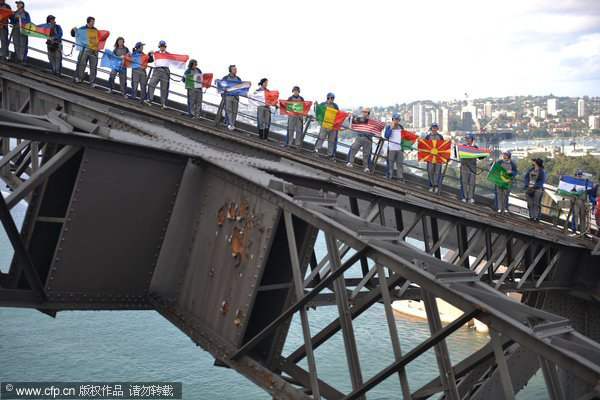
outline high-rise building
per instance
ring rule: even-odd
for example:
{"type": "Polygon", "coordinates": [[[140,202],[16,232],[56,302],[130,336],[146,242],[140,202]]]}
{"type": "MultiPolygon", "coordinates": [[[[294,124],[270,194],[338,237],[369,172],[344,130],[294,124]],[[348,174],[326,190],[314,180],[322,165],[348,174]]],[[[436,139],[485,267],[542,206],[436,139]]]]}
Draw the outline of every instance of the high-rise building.
{"type": "Polygon", "coordinates": [[[432,120],[433,114],[433,112],[432,111],[428,111],[423,114],[425,114],[425,118],[424,123],[422,127],[428,128],[434,121],[432,120]]]}
{"type": "Polygon", "coordinates": [[[558,101],[556,98],[552,98],[547,100],[547,114],[550,116],[554,116],[558,114],[558,101]]]}
{"type": "Polygon", "coordinates": [[[577,103],[577,114],[580,118],[585,116],[585,103],[584,99],[579,99],[577,103]]]}
{"type": "Polygon", "coordinates": [[[492,117],[492,105],[490,101],[487,101],[484,105],[484,118],[489,119],[493,118],[492,117]]]}
{"type": "Polygon", "coordinates": [[[533,109],[533,117],[537,118],[541,118],[541,112],[542,110],[540,106],[534,106],[533,109]]]}
{"type": "Polygon", "coordinates": [[[589,116],[589,128],[592,129],[600,129],[600,116],[589,116]]]}
{"type": "Polygon", "coordinates": [[[422,128],[426,126],[425,119],[425,107],[421,103],[420,103],[413,104],[412,110],[413,112],[413,128],[417,129],[422,128]]]}
{"type": "Polygon", "coordinates": [[[467,111],[462,113],[461,120],[461,130],[464,131],[472,131],[473,129],[473,124],[472,113],[467,111]]]}
{"type": "Polygon", "coordinates": [[[449,112],[448,108],[445,107],[441,109],[441,130],[444,132],[448,132],[450,131],[449,126],[449,112]]]}

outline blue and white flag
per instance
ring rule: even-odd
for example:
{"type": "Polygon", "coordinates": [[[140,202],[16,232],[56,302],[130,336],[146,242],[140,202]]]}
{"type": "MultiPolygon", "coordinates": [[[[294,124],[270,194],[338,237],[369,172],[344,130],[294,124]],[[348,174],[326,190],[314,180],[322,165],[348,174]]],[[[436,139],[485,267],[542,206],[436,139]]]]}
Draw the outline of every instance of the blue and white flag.
{"type": "Polygon", "coordinates": [[[123,58],[116,56],[112,51],[107,49],[108,50],[104,50],[104,53],[102,57],[100,65],[103,67],[107,67],[112,69],[113,70],[120,70],[122,66],[123,62],[123,58]]]}
{"type": "Polygon", "coordinates": [[[238,95],[247,96],[248,92],[252,82],[243,82],[235,80],[216,80],[218,93],[224,93],[231,96],[240,96],[238,95]]]}
{"type": "MultiPolygon", "coordinates": [[[[556,193],[557,195],[573,197],[579,197],[585,192],[586,188],[586,179],[578,179],[573,177],[563,176],[560,181],[556,193]]],[[[587,180],[587,189],[593,189],[593,182],[587,180]]]]}

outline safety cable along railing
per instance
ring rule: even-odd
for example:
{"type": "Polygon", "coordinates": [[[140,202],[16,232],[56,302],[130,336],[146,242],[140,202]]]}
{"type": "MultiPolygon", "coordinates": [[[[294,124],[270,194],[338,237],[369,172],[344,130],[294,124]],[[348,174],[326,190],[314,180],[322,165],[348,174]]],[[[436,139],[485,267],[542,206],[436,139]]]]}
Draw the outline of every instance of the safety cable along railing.
{"type": "MultiPolygon", "coordinates": [[[[372,175],[380,173],[375,166],[383,164],[378,161],[386,161],[386,158],[381,155],[385,142],[394,143],[394,142],[380,136],[366,133],[374,138],[377,137],[379,141],[373,156],[373,166],[370,171],[372,175]]],[[[454,176],[451,174],[445,174],[449,164],[460,164],[460,160],[456,159],[450,158],[444,166],[439,188],[437,195],[440,196],[444,189],[443,182],[448,179],[460,185],[460,177],[454,176]]],[[[308,116],[307,122],[302,131],[302,142],[307,137],[318,139],[318,133],[313,133],[309,131],[310,124],[312,120],[313,116],[308,116]]],[[[482,184],[476,180],[475,187],[480,190],[491,195],[495,192],[493,185],[487,186],[482,184]]],[[[209,108],[220,110],[222,107],[223,97],[218,94],[216,96],[221,97],[221,104],[219,105],[205,100],[203,95],[202,104],[211,107],[209,108]]],[[[287,127],[272,121],[273,130],[278,133],[285,134],[287,127]]],[[[406,167],[421,171],[426,172],[426,168],[406,162],[402,162],[403,168],[406,167]]],[[[238,110],[238,115],[251,121],[255,121],[257,120],[256,116],[246,113],[242,110],[238,110]]],[[[338,140],[335,146],[340,149],[347,149],[346,154],[351,149],[351,145],[338,140]]],[[[187,95],[169,88],[168,93],[187,99],[187,95]]],[[[556,208],[541,204],[541,208],[548,214],[554,211],[557,211],[556,208]]],[[[65,42],[71,44],[73,48],[67,57],[71,56],[75,47],[78,46],[75,42],[63,38],[60,42],[65,42]]],[[[511,192],[508,197],[524,202],[526,201],[526,199],[511,192]]],[[[28,48],[38,53],[45,54],[49,54],[46,52],[38,49],[28,44],[28,48]]],[[[109,75],[111,71],[98,66],[97,71],[109,75]]],[[[487,172],[488,170],[479,166],[475,166],[476,170],[480,172],[476,175],[487,172]]],[[[514,204],[510,205],[519,209],[525,214],[526,208],[514,204]]],[[[62,58],[70,63],[77,65],[77,61],[69,58],[62,58]]],[[[184,78],[184,76],[171,72],[169,76],[174,76],[178,78],[184,78]]],[[[183,84],[182,80],[170,78],[171,80],[177,83],[183,84]]],[[[250,132],[243,129],[237,128],[240,131],[250,134],[254,134],[254,132],[250,132]]],[[[217,123],[223,117],[220,115],[216,115],[217,123]]],[[[124,89],[125,95],[130,88],[129,86],[124,89]]],[[[348,123],[342,127],[345,129],[349,129],[348,123]]],[[[125,77],[128,82],[133,79],[129,77],[125,77]]],[[[147,67],[152,71],[155,67],[149,66],[147,67]]],[[[149,82],[152,72],[148,75],[148,82],[149,82]]],[[[211,85],[211,88],[217,89],[216,85],[211,85]]],[[[554,223],[559,223],[558,218],[556,218],[554,223]]],[[[98,51],[101,55],[105,53],[102,51],[98,51]]],[[[208,118],[202,118],[208,121],[211,120],[208,118]]],[[[367,164],[371,165],[371,159],[367,164]]],[[[146,84],[148,90],[150,86],[146,84]]],[[[210,96],[214,96],[214,94],[209,94],[210,96]]],[[[365,132],[360,132],[361,134],[365,134],[365,132]]],[[[76,68],[74,72],[78,72],[76,68]]],[[[204,94],[208,94],[205,90],[204,94]]],[[[215,114],[219,113],[215,110],[215,114]]],[[[353,118],[351,114],[349,118],[353,118]]],[[[110,91],[113,88],[109,87],[110,91]]],[[[244,97],[248,96],[240,96],[244,97]]]]}

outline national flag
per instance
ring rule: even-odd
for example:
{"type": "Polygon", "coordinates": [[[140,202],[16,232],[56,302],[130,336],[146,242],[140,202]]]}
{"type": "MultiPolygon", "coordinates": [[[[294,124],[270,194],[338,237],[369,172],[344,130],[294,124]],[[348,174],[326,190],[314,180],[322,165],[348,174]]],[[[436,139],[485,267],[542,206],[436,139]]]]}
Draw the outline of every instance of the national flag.
{"type": "MultiPolygon", "coordinates": [[[[578,179],[573,177],[563,176],[560,181],[556,193],[558,195],[572,197],[578,197],[585,193],[586,187],[586,179],[578,179]]],[[[593,189],[593,182],[588,181],[588,189],[593,189]]]]}
{"type": "Polygon", "coordinates": [[[93,51],[103,50],[106,42],[110,34],[110,31],[82,28],[76,29],[76,40],[77,50],[80,51],[84,48],[88,48],[93,51]]]}
{"type": "Polygon", "coordinates": [[[238,95],[246,96],[252,83],[248,81],[226,80],[216,80],[217,87],[218,93],[224,93],[231,96],[240,96],[238,95]]]}
{"type": "Polygon", "coordinates": [[[316,118],[323,128],[329,130],[340,130],[343,122],[349,114],[338,110],[332,107],[328,107],[325,105],[317,105],[316,118]]]}
{"type": "Polygon", "coordinates": [[[508,173],[504,167],[498,162],[495,162],[492,167],[489,171],[487,176],[487,180],[493,183],[497,186],[506,190],[509,186],[512,178],[508,173]]]}
{"type": "Polygon", "coordinates": [[[385,128],[385,124],[383,122],[376,120],[372,118],[358,117],[353,117],[351,122],[350,129],[361,132],[365,132],[378,135],[385,128]]]}
{"type": "Polygon", "coordinates": [[[456,147],[459,160],[460,159],[468,159],[488,157],[490,154],[490,150],[486,149],[482,149],[466,145],[461,145],[457,144],[456,147]]]}
{"type": "Polygon", "coordinates": [[[194,89],[209,88],[211,85],[213,77],[213,73],[207,73],[203,74],[196,71],[185,75],[185,89],[194,89]]]}
{"type": "Polygon", "coordinates": [[[451,140],[418,140],[418,161],[423,161],[429,163],[446,163],[450,159],[451,155],[451,140]]]}
{"type": "Polygon", "coordinates": [[[6,22],[9,17],[13,14],[13,11],[9,9],[5,8],[0,8],[0,22],[6,22]]]}
{"type": "Polygon", "coordinates": [[[138,53],[123,57],[123,62],[122,66],[126,68],[139,69],[146,69],[147,67],[149,57],[145,54],[138,53]]]}
{"type": "Polygon", "coordinates": [[[189,59],[189,55],[181,55],[168,53],[164,53],[154,52],[154,68],[163,67],[177,69],[186,69],[186,64],[189,59]]]}
{"type": "Polygon", "coordinates": [[[279,95],[279,91],[261,90],[257,90],[249,94],[248,98],[249,98],[251,104],[257,107],[267,105],[272,106],[276,106],[278,102],[279,95]]]}
{"type": "Polygon", "coordinates": [[[419,137],[418,135],[412,132],[404,130],[402,130],[401,133],[401,148],[403,151],[407,151],[412,149],[412,147],[415,142],[419,137]]]}
{"type": "Polygon", "coordinates": [[[46,39],[50,37],[51,33],[51,24],[47,23],[47,24],[36,25],[32,23],[27,23],[25,24],[21,24],[21,28],[20,31],[22,35],[46,39]]]}
{"type": "Polygon", "coordinates": [[[106,49],[101,59],[100,66],[103,67],[107,67],[112,69],[113,70],[120,70],[123,64],[123,58],[115,55],[111,50],[106,49]]]}
{"type": "Polygon", "coordinates": [[[310,110],[312,103],[311,101],[297,101],[283,100],[279,100],[280,113],[281,115],[302,116],[306,116],[310,110]]]}

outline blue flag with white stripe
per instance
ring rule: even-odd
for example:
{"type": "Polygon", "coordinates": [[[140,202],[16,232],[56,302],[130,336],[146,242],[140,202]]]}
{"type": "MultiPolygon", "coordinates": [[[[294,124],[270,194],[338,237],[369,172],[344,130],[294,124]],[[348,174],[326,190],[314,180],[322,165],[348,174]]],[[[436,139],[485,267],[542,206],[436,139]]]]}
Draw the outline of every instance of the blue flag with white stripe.
{"type": "Polygon", "coordinates": [[[234,96],[240,96],[238,95],[247,96],[248,92],[252,82],[243,82],[235,80],[216,80],[217,87],[218,93],[225,93],[225,95],[234,96]]]}

